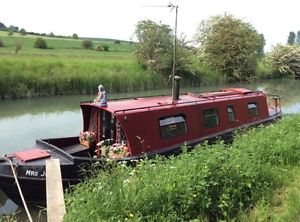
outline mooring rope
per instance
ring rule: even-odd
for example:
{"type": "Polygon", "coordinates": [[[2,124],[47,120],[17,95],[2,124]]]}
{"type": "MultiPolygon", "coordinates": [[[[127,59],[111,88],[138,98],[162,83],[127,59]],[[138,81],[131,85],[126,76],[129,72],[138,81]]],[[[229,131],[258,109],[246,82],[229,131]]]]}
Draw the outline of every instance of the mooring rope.
{"type": "Polygon", "coordinates": [[[12,163],[10,159],[6,157],[3,157],[3,159],[7,160],[9,162],[11,169],[12,170],[15,181],[16,182],[19,193],[22,200],[23,205],[27,214],[28,218],[30,222],[33,222],[32,218],[29,211],[23,195],[21,188],[19,184],[18,178],[17,178],[15,170],[12,163]]]}

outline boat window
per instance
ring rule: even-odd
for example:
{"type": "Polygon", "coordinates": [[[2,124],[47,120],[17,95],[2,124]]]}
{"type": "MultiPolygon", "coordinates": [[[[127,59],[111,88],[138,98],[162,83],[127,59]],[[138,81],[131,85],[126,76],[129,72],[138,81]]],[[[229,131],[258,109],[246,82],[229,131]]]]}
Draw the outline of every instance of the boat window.
{"type": "Polygon", "coordinates": [[[205,128],[209,128],[214,127],[219,125],[219,121],[217,108],[216,110],[215,108],[213,109],[204,110],[203,115],[204,113],[204,120],[205,128]]]}
{"type": "Polygon", "coordinates": [[[160,133],[162,139],[164,139],[176,137],[187,133],[186,119],[185,115],[176,115],[178,116],[174,116],[164,117],[159,119],[160,133]]]}
{"type": "Polygon", "coordinates": [[[233,106],[227,106],[227,111],[228,121],[230,122],[234,122],[235,121],[235,117],[234,110],[233,106]]]}
{"type": "Polygon", "coordinates": [[[255,117],[258,116],[258,112],[257,103],[255,102],[250,102],[252,103],[248,103],[248,112],[251,117],[255,117]]]}

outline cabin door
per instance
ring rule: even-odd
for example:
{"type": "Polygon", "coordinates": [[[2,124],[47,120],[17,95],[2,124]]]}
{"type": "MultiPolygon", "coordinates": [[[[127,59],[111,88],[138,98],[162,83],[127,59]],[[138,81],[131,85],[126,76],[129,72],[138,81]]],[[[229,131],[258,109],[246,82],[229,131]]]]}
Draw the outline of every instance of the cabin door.
{"type": "Polygon", "coordinates": [[[100,131],[100,141],[107,140],[111,139],[114,143],[115,142],[115,138],[116,126],[115,119],[111,113],[104,110],[100,110],[100,121],[99,125],[100,131]]]}
{"type": "MultiPolygon", "coordinates": [[[[93,132],[97,134],[98,132],[98,118],[97,111],[96,109],[92,109],[91,112],[89,122],[89,126],[88,131],[93,132]]],[[[98,135],[95,136],[98,137],[98,135]]]]}

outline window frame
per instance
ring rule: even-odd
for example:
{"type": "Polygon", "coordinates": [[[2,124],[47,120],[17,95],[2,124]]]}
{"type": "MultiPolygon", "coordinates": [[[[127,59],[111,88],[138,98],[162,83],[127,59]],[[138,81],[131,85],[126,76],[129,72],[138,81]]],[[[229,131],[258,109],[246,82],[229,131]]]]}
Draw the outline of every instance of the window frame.
{"type": "Polygon", "coordinates": [[[203,110],[204,127],[207,129],[216,127],[220,125],[220,121],[219,116],[218,108],[209,108],[211,109],[207,109],[203,110]],[[212,125],[210,125],[210,123],[206,120],[213,118],[216,117],[216,124],[212,125]],[[205,113],[210,111],[215,111],[215,113],[211,114],[207,114],[205,113]]]}
{"type": "Polygon", "coordinates": [[[227,105],[227,116],[228,122],[233,123],[231,122],[235,122],[236,118],[235,117],[235,110],[233,105],[229,105],[228,107],[227,105]],[[230,107],[232,111],[230,112],[229,113],[229,109],[230,107]]]}
{"type": "Polygon", "coordinates": [[[174,114],[176,115],[164,116],[159,118],[158,121],[160,137],[162,139],[170,139],[179,137],[183,135],[187,134],[188,130],[187,123],[187,119],[185,114],[174,114]],[[183,119],[181,120],[180,121],[180,116],[183,119]]]}
{"type": "Polygon", "coordinates": [[[259,110],[257,102],[253,101],[255,102],[249,102],[247,105],[248,111],[248,115],[253,118],[258,116],[259,114],[259,110]],[[253,105],[256,107],[251,107],[249,106],[253,105]]]}

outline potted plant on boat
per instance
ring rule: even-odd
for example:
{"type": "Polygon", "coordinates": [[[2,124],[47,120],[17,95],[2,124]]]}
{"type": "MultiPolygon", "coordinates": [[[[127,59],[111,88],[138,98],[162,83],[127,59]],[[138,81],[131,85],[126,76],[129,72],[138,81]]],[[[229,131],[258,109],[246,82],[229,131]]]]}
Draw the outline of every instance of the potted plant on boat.
{"type": "Polygon", "coordinates": [[[92,131],[86,131],[84,132],[80,132],[79,140],[81,144],[87,147],[91,148],[95,147],[97,141],[96,137],[96,133],[92,131]]]}
{"type": "Polygon", "coordinates": [[[111,141],[109,140],[104,140],[106,141],[101,141],[95,146],[97,146],[96,151],[95,150],[97,156],[102,156],[108,158],[116,159],[124,157],[129,156],[131,155],[128,148],[125,143],[117,143],[111,144],[111,141]]]}

